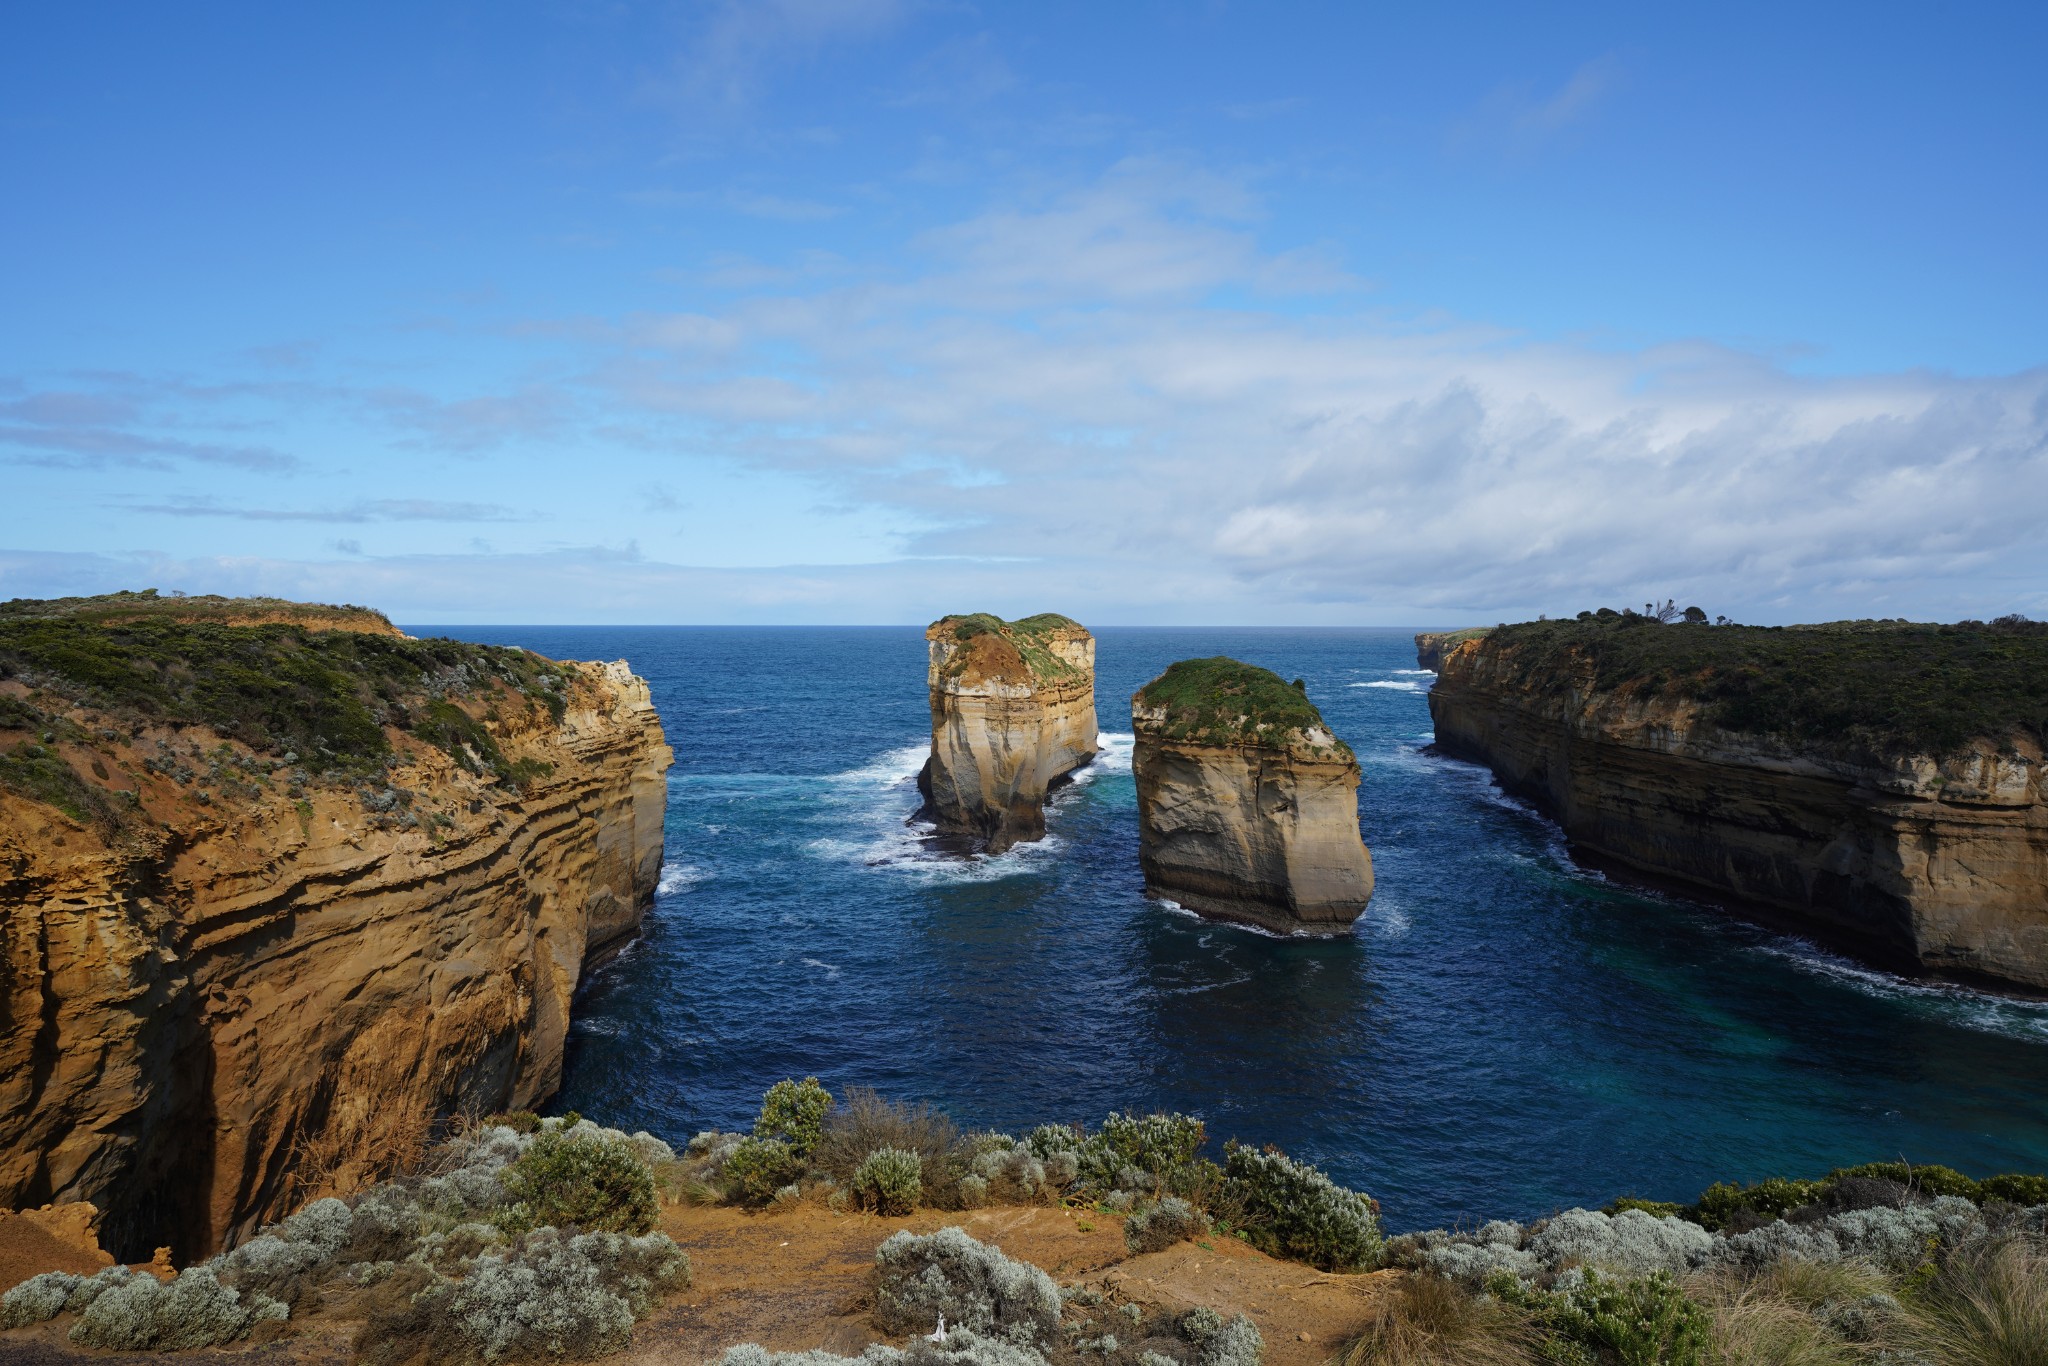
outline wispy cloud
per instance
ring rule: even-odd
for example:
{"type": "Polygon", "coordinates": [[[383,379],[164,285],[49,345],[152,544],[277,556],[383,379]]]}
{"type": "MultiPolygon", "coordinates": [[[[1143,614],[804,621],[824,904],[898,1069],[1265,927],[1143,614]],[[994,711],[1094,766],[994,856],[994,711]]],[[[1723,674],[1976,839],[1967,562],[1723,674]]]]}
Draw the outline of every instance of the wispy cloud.
{"type": "Polygon", "coordinates": [[[385,522],[431,522],[462,523],[531,521],[532,517],[493,503],[449,502],[421,499],[364,499],[344,506],[323,508],[272,508],[225,504],[211,498],[185,497],[161,502],[127,502],[108,505],[126,511],[185,518],[219,518],[257,522],[362,523],[385,522]]]}
{"type": "Polygon", "coordinates": [[[1617,56],[1607,54],[1582,64],[1558,86],[1547,90],[1523,82],[1498,88],[1449,131],[1449,142],[1455,149],[1523,155],[1533,152],[1590,120],[1600,104],[1624,84],[1625,68],[1617,56]]]}
{"type": "Polygon", "coordinates": [[[913,9],[908,0],[726,0],[713,8],[657,91],[662,97],[695,105],[737,107],[753,103],[773,76],[786,67],[810,59],[827,46],[872,38],[898,25],[913,9]]]}
{"type": "Polygon", "coordinates": [[[262,445],[189,439],[164,432],[147,400],[120,377],[111,377],[114,382],[99,390],[39,391],[0,404],[0,458],[18,464],[77,469],[136,468],[167,470],[186,464],[223,466],[247,470],[281,472],[298,468],[302,462],[290,454],[262,445]]]}

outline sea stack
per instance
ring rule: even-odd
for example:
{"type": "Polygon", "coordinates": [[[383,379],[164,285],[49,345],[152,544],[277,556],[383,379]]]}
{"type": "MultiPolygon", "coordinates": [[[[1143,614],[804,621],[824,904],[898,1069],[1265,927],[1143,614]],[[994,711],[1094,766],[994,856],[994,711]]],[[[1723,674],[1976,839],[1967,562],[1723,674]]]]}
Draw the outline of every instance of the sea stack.
{"type": "Polygon", "coordinates": [[[1094,699],[1094,638],[1082,625],[1048,612],[1009,623],[988,613],[944,617],[928,627],[931,754],[917,780],[925,803],[920,815],[973,851],[992,855],[1045,834],[1044,805],[1049,788],[1094,757],[1098,747],[1094,699]]]}
{"type": "Polygon", "coordinates": [[[1357,813],[1358,765],[1350,749],[1329,730],[1299,684],[1226,656],[1177,662],[1133,696],[1134,764],[1139,806],[1141,863],[1149,891],[1202,914],[1286,933],[1340,933],[1361,914],[1374,889],[1371,859],[1361,837],[1357,813]]]}

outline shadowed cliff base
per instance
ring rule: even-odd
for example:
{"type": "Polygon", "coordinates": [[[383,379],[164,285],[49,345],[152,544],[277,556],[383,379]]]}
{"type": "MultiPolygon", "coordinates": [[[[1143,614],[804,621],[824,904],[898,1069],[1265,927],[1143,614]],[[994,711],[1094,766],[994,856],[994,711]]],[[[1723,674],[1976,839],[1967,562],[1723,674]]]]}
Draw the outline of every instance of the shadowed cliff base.
{"type": "Polygon", "coordinates": [[[1042,614],[1013,622],[982,613],[942,618],[927,628],[931,753],[917,779],[923,805],[915,818],[935,824],[934,846],[963,854],[1000,854],[1016,843],[1043,838],[1046,795],[1098,752],[1094,704],[1094,638],[1082,625],[1057,614],[1042,614]]]}
{"type": "Polygon", "coordinates": [[[408,1161],[449,1116],[543,1099],[557,1087],[571,999],[587,957],[634,934],[658,880],[668,751],[644,684],[622,665],[559,663],[519,650],[404,637],[373,613],[261,601],[174,600],[162,610],[116,599],[7,604],[0,617],[0,927],[7,949],[0,1004],[12,1026],[0,1040],[0,1202],[91,1201],[107,1212],[102,1236],[115,1255],[136,1261],[166,1243],[187,1258],[221,1245],[313,1191],[352,1188],[408,1161]]]}
{"type": "Polygon", "coordinates": [[[1358,765],[1349,748],[1329,731],[1301,684],[1227,657],[1177,662],[1133,695],[1134,770],[1139,800],[1140,859],[1149,891],[1199,913],[1284,933],[1343,933],[1372,897],[1373,867],[1360,833],[1357,808],[1358,765]]]}
{"type": "Polygon", "coordinates": [[[1659,622],[1645,615],[1608,613],[1502,627],[1459,644],[1444,656],[1429,701],[1440,751],[1489,766],[1502,787],[1560,823],[1576,856],[1592,866],[1811,934],[1888,968],[2036,994],[2048,991],[2048,800],[2044,800],[2043,742],[2048,733],[2048,626],[2016,619],[1946,626],[1870,621],[1778,628],[1659,622]]]}

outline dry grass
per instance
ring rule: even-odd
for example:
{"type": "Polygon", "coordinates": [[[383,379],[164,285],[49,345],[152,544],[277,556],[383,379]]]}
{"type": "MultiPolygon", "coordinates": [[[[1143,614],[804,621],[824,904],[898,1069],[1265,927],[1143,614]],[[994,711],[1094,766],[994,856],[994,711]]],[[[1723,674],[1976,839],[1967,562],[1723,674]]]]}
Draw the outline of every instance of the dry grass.
{"type": "Polygon", "coordinates": [[[1911,1345],[1929,1355],[1941,1366],[2048,1366],[2048,1251],[2015,1238],[1951,1260],[1917,1299],[1910,1332],[1911,1345]]]}
{"type": "Polygon", "coordinates": [[[870,1088],[848,1088],[841,1101],[827,1117],[824,1133],[812,1158],[813,1165],[843,1185],[849,1185],[856,1170],[869,1154],[884,1147],[916,1153],[921,1160],[927,1204],[935,1204],[949,1195],[957,1199],[956,1153],[961,1143],[961,1133],[951,1119],[928,1104],[908,1105],[891,1103],[870,1088]]]}
{"type": "Polygon", "coordinates": [[[1451,1281],[1426,1273],[1411,1273],[1385,1302],[1376,1321],[1342,1353],[1341,1366],[1525,1366],[1534,1360],[1537,1336],[1526,1314],[1497,1300],[1471,1295],[1451,1281]]]}
{"type": "Polygon", "coordinates": [[[403,1092],[394,1097],[376,1097],[356,1092],[333,1103],[324,1124],[316,1134],[301,1133],[292,1143],[289,1156],[294,1203],[301,1206],[323,1196],[351,1196],[389,1177],[416,1171],[428,1153],[434,1134],[435,1111],[423,1096],[403,1092]]]}
{"type": "Polygon", "coordinates": [[[1779,1282],[1779,1272],[1831,1271],[1837,1268],[1788,1265],[1751,1279],[1736,1275],[1703,1277],[1687,1285],[1687,1293],[1707,1308],[1710,1318],[1710,1340],[1714,1360],[1744,1366],[1851,1366],[1865,1359],[1865,1352],[1834,1334],[1813,1316],[1812,1309],[1828,1297],[1810,1301],[1804,1298],[1815,1287],[1787,1286],[1779,1282]]]}

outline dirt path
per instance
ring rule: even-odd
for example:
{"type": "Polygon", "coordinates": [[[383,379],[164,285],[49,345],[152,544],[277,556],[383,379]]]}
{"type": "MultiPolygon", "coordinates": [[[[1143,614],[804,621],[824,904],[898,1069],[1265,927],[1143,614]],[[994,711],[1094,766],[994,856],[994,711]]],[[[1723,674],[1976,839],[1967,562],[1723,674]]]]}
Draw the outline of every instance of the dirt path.
{"type": "MultiPolygon", "coordinates": [[[[823,1348],[850,1356],[883,1339],[868,1321],[873,1255],[881,1241],[902,1228],[924,1233],[956,1223],[971,1236],[1042,1268],[1063,1285],[1078,1282],[1097,1289],[1115,1306],[1131,1303],[1178,1312],[1198,1306],[1251,1316],[1266,1339],[1266,1366],[1321,1366],[1369,1321],[1391,1275],[1331,1276],[1297,1264],[1272,1260],[1231,1238],[1214,1238],[1132,1258],[1125,1249],[1120,1218],[1088,1212],[1024,1206],[962,1213],[924,1212],[896,1220],[811,1207],[752,1215],[731,1208],[678,1206],[664,1210],[663,1229],[686,1250],[693,1265],[693,1282],[635,1328],[630,1347],[610,1360],[621,1366],[691,1366],[714,1361],[730,1346],[751,1341],[776,1350],[823,1348]]],[[[60,1366],[88,1362],[195,1362],[230,1359],[253,1366],[346,1366],[356,1324],[316,1314],[294,1324],[293,1336],[274,1343],[160,1356],[87,1352],[71,1347],[63,1336],[68,1320],[0,1335],[0,1362],[8,1366],[60,1366]]]]}

